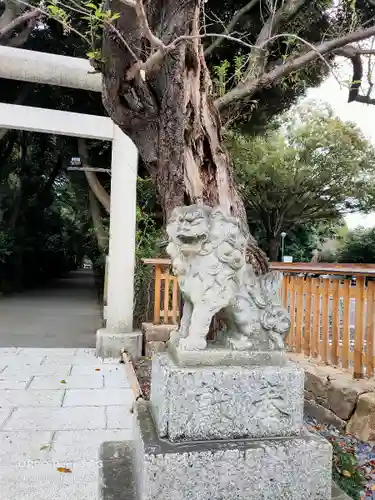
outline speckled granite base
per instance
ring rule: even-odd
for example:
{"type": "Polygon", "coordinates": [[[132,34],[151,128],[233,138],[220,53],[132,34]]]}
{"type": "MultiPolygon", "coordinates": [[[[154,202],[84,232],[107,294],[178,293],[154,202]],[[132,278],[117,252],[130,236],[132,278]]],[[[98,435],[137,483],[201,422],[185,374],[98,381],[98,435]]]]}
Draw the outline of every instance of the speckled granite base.
{"type": "Polygon", "coordinates": [[[140,434],[135,443],[136,450],[133,468],[138,500],[223,500],[308,500],[331,500],[331,445],[324,439],[307,433],[298,437],[263,439],[255,439],[174,443],[159,439],[149,409],[149,403],[141,402],[136,407],[140,434]]]}
{"type": "Polygon", "coordinates": [[[174,441],[246,438],[251,437],[280,437],[298,435],[303,425],[303,396],[304,374],[302,370],[292,363],[281,366],[232,366],[180,367],[175,364],[167,352],[153,356],[151,390],[151,399],[153,415],[159,436],[174,441]]]}

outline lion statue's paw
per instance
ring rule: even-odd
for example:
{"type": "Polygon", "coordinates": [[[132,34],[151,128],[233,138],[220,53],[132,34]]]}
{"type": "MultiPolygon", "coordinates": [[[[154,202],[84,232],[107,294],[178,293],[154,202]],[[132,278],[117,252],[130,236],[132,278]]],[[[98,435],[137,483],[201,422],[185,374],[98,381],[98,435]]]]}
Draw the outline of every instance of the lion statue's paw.
{"type": "Polygon", "coordinates": [[[181,350],[203,350],[206,348],[207,344],[206,340],[203,338],[186,338],[180,340],[178,346],[181,350]]]}

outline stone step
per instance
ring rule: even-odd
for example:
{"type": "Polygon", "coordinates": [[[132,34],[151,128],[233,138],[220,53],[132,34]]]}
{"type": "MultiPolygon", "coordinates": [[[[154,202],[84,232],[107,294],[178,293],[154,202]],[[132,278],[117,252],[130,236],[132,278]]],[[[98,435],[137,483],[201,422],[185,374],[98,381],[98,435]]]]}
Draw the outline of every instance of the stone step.
{"type": "Polygon", "coordinates": [[[107,500],[128,500],[134,497],[138,485],[138,500],[198,500],[219,500],[223,498],[232,500],[331,500],[331,445],[323,438],[307,433],[296,437],[278,438],[195,441],[172,443],[158,437],[151,415],[150,403],[143,402],[136,405],[139,436],[134,442],[112,443],[104,443],[101,448],[102,471],[101,476],[101,498],[107,500]]]}
{"type": "MultiPolygon", "coordinates": [[[[117,441],[118,442],[106,442],[101,446],[100,459],[101,465],[99,488],[99,500],[141,500],[136,491],[136,481],[133,458],[134,450],[134,443],[117,441]]],[[[345,493],[333,482],[331,484],[331,500],[351,500],[349,496],[345,493]]],[[[274,499],[280,500],[280,497],[274,497],[274,499]]],[[[169,479],[168,484],[171,484],[169,479]]],[[[192,498],[191,500],[197,500],[192,498]]]]}

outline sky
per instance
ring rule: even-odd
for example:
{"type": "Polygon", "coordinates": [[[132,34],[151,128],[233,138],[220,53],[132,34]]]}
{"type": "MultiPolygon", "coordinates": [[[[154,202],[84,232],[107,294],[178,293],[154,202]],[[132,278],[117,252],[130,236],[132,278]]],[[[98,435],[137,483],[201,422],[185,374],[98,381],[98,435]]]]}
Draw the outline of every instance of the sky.
{"type": "MultiPolygon", "coordinates": [[[[357,124],[367,138],[375,145],[375,105],[367,105],[355,102],[350,104],[347,102],[348,96],[348,87],[346,82],[350,82],[350,67],[346,61],[340,58],[336,58],[339,66],[335,72],[336,77],[331,75],[319,88],[309,90],[307,94],[307,99],[314,99],[328,102],[336,114],[343,120],[349,120],[357,124]]],[[[351,214],[345,217],[349,230],[361,226],[366,228],[375,226],[375,212],[368,214],[351,214]]]]}

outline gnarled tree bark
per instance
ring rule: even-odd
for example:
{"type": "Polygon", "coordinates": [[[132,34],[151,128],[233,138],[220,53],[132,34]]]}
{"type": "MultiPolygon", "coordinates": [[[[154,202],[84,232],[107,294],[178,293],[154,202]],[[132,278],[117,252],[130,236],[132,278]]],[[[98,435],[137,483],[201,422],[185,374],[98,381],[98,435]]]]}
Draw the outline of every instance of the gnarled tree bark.
{"type": "MultiPolygon", "coordinates": [[[[236,188],[229,156],[222,144],[220,117],[211,97],[211,79],[205,62],[202,43],[199,37],[200,0],[161,0],[151,1],[145,6],[149,28],[166,46],[180,36],[192,37],[180,43],[144,74],[133,70],[135,65],[144,59],[144,53],[148,56],[156,53],[157,49],[151,47],[135,9],[118,0],[112,0],[111,10],[122,13],[116,28],[125,35],[129,50],[108,32],[105,37],[103,51],[104,65],[103,69],[104,79],[103,102],[109,114],[125,133],[130,136],[138,148],[142,160],[156,184],[166,219],[175,206],[186,204],[206,204],[211,206],[220,205],[226,212],[239,218],[247,228],[245,208],[236,188]]],[[[250,235],[248,257],[256,272],[266,272],[268,268],[267,258],[250,235]]]]}

